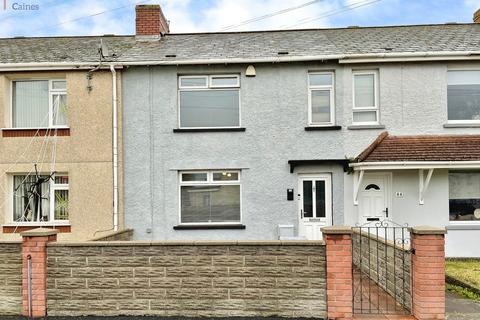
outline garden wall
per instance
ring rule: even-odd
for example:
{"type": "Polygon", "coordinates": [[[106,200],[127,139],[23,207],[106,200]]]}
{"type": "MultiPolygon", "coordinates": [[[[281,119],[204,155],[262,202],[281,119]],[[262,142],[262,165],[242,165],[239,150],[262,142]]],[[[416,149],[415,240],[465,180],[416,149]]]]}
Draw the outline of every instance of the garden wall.
{"type": "Polygon", "coordinates": [[[97,242],[79,243],[49,243],[47,249],[47,314],[52,316],[73,315],[148,315],[183,316],[245,316],[326,317],[326,280],[325,247],[324,242],[300,241],[282,242],[278,241],[244,242],[97,242]]]}
{"type": "Polygon", "coordinates": [[[21,253],[22,247],[21,242],[0,242],[0,315],[17,315],[21,314],[22,306],[22,258],[21,253]]]}

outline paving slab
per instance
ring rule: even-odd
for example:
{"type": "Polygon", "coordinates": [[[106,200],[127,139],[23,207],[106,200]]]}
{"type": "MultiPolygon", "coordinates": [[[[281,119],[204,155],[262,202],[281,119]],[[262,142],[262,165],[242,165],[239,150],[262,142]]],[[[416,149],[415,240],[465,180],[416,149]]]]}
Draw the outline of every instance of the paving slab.
{"type": "Polygon", "coordinates": [[[446,318],[449,320],[480,320],[480,303],[463,297],[453,292],[446,292],[446,310],[447,314],[446,318]]]}

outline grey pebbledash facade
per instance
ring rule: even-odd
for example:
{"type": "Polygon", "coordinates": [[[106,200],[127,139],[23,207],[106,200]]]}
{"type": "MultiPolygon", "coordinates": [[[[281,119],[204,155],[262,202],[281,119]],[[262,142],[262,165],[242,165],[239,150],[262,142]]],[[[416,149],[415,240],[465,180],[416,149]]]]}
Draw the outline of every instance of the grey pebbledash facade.
{"type": "MultiPolygon", "coordinates": [[[[131,164],[125,173],[131,183],[127,182],[125,196],[131,199],[126,219],[128,225],[134,227],[136,238],[174,239],[278,239],[277,226],[285,224],[296,225],[296,201],[287,201],[287,187],[296,189],[297,179],[296,174],[290,174],[288,160],[332,158],[343,159],[345,155],[343,148],[331,141],[342,141],[340,131],[309,132],[304,129],[307,124],[307,69],[305,65],[256,65],[257,76],[250,78],[244,76],[245,65],[222,67],[147,67],[131,68],[125,72],[124,85],[130,92],[125,98],[125,115],[131,119],[124,126],[124,131],[128,137],[124,144],[132,151],[125,155],[124,161],[131,164]],[[234,169],[241,170],[242,206],[242,216],[241,223],[246,229],[184,230],[174,230],[173,227],[179,225],[178,171],[203,170],[234,169]],[[240,74],[241,127],[245,128],[245,132],[172,132],[178,127],[177,96],[177,74],[213,74],[240,74]],[[147,229],[153,231],[149,235],[147,229]]],[[[339,164],[301,169],[313,172],[320,171],[333,173],[333,206],[338,213],[343,212],[343,169],[339,164]]],[[[343,214],[334,216],[336,224],[343,224],[343,214]]],[[[311,68],[322,68],[319,63],[311,68]]],[[[341,98],[341,89],[336,94],[341,98]]]]}
{"type": "MultiPolygon", "coordinates": [[[[465,78],[470,90],[480,87],[480,61],[471,54],[479,51],[480,24],[467,24],[226,33],[166,34],[151,38],[137,38],[122,57],[126,67],[122,74],[123,102],[125,226],[134,229],[135,239],[176,240],[228,240],[321,239],[320,227],[330,225],[350,225],[380,222],[447,227],[447,256],[480,256],[474,240],[480,236],[480,124],[480,102],[467,97],[466,110],[450,106],[465,78]],[[197,90],[230,90],[217,98],[234,104],[226,106],[217,116],[205,116],[204,106],[205,96],[182,94],[197,90]],[[325,90],[330,93],[330,124],[311,123],[310,107],[313,91],[325,98],[325,90]],[[355,81],[373,81],[367,99],[374,106],[361,109],[355,99],[355,81]],[[471,151],[458,149],[458,139],[467,139],[472,145],[471,151]],[[205,217],[205,209],[222,214],[224,221],[215,217],[205,217]],[[381,149],[387,151],[373,161],[367,156],[381,149]],[[405,139],[416,142],[417,149],[402,143],[405,139]],[[377,120],[365,123],[357,120],[373,117],[377,120]],[[202,124],[213,120],[215,130],[202,124]],[[392,150],[388,149],[391,141],[399,141],[392,150]],[[444,146],[449,146],[450,154],[443,153],[444,146]],[[213,82],[219,79],[221,85],[214,88],[213,82]],[[321,213],[312,214],[317,204],[321,213]],[[316,73],[323,77],[310,80],[316,73]],[[220,197],[229,192],[228,200],[220,197]],[[182,99],[187,107],[180,107],[182,99]]],[[[358,100],[366,98],[360,84],[358,100]]]]}
{"type": "MultiPolygon", "coordinates": [[[[356,66],[314,62],[308,63],[256,64],[256,77],[245,77],[246,65],[216,66],[158,66],[130,68],[124,72],[123,85],[128,95],[124,96],[125,172],[126,225],[134,228],[136,239],[278,239],[278,225],[293,225],[297,237],[299,218],[297,198],[298,178],[299,173],[327,173],[332,175],[332,219],[329,224],[354,224],[359,222],[357,209],[352,200],[352,173],[344,172],[342,164],[312,165],[298,165],[291,174],[288,160],[333,159],[353,159],[384,130],[396,135],[429,134],[478,134],[480,129],[476,127],[446,128],[447,118],[447,72],[449,68],[464,67],[466,63],[444,62],[378,64],[356,66]],[[246,229],[174,230],[179,224],[179,170],[241,169],[242,207],[241,223],[246,229]],[[245,132],[173,132],[178,126],[178,105],[177,94],[178,76],[185,74],[240,74],[241,127],[245,128],[245,132]],[[333,71],[335,76],[335,125],[340,126],[341,130],[308,131],[308,73],[321,70],[333,71]],[[379,77],[380,127],[373,129],[352,127],[352,71],[358,68],[378,70],[379,77]],[[290,187],[295,190],[294,201],[287,201],[287,191],[290,187]]],[[[398,173],[398,189],[404,193],[404,199],[394,198],[392,220],[413,225],[423,224],[448,225],[448,185],[447,170],[438,170],[433,176],[431,189],[424,204],[420,206],[415,198],[418,193],[417,185],[408,181],[417,177],[416,170],[398,173]],[[407,217],[412,211],[418,214],[407,217]]],[[[452,241],[470,231],[449,230],[452,241]]],[[[480,68],[479,62],[468,62],[468,68],[480,68]]],[[[456,246],[464,240],[458,239],[456,246]]]]}

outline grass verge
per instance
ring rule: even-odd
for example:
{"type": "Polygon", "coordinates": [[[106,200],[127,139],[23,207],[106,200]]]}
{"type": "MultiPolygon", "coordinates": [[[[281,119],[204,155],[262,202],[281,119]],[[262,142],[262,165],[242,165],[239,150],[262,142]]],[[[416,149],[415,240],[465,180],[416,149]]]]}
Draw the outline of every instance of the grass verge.
{"type": "Polygon", "coordinates": [[[446,259],[446,275],[461,281],[480,290],[480,259],[446,259]]]}
{"type": "Polygon", "coordinates": [[[475,301],[480,302],[480,295],[477,294],[467,289],[460,286],[448,284],[447,282],[446,286],[446,290],[450,292],[455,292],[461,296],[475,301]]]}
{"type": "Polygon", "coordinates": [[[446,271],[447,291],[452,291],[456,292],[462,296],[476,301],[480,301],[480,259],[446,259],[446,271]]]}

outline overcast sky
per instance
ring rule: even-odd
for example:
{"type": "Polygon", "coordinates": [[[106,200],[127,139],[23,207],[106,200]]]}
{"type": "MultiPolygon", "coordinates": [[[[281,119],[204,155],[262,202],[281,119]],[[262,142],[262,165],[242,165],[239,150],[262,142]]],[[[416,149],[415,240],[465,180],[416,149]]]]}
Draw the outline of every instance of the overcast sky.
{"type": "Polygon", "coordinates": [[[134,7],[136,3],[160,3],[174,33],[185,32],[220,31],[226,27],[238,24],[247,20],[287,9],[293,9],[282,14],[228,29],[232,31],[271,29],[309,28],[383,25],[416,24],[456,22],[472,22],[473,11],[480,8],[480,0],[301,0],[153,0],[149,1],[131,0],[26,0],[20,1],[6,0],[6,10],[0,9],[0,37],[25,36],[90,35],[115,34],[134,34],[134,7]],[[28,4],[38,6],[38,10],[19,10],[19,4],[28,4]]]}

